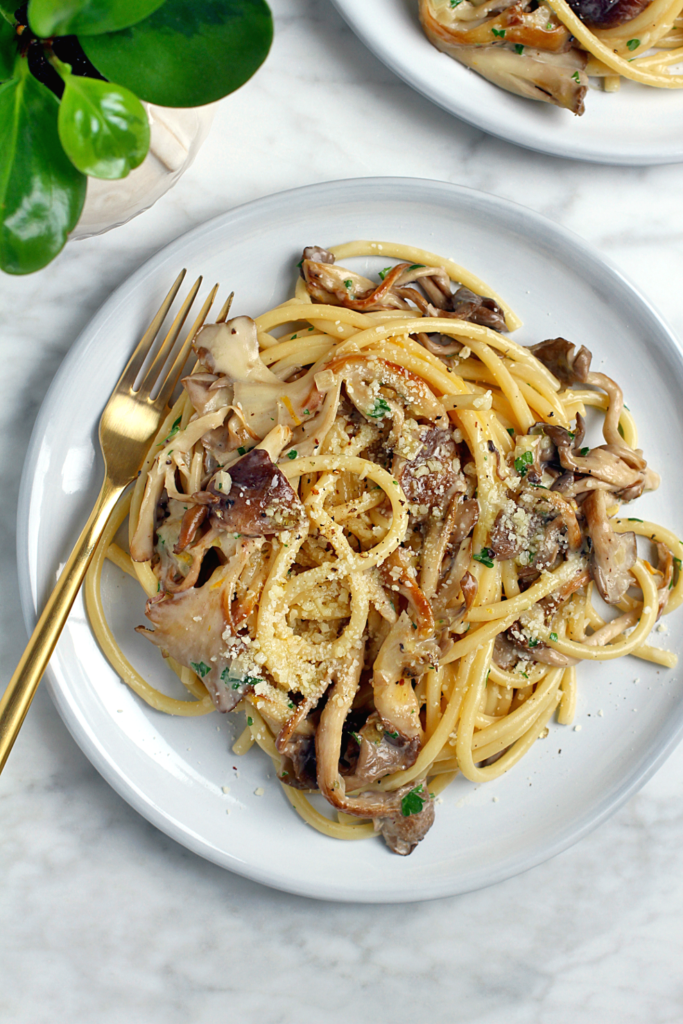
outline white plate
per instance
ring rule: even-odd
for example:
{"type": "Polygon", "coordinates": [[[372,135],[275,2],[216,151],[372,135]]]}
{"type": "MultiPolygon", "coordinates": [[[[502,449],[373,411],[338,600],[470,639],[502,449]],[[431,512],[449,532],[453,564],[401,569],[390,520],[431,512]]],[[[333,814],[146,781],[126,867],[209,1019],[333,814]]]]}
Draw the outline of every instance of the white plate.
{"type": "Polygon", "coordinates": [[[366,46],[387,66],[416,90],[454,115],[482,130],[513,143],[548,154],[609,164],[642,165],[683,161],[683,90],[655,89],[624,81],[620,90],[612,95],[591,87],[586,98],[586,112],[580,117],[551,105],[517,97],[494,85],[433,47],[423,33],[417,14],[418,0],[331,0],[366,46]]]}
{"type": "MultiPolygon", "coordinates": [[[[539,216],[501,199],[444,183],[405,179],[361,179],[310,186],[256,201],[195,229],[154,256],[112,295],[73,347],[57,375],[38,418],[25,467],[19,506],[19,552],[21,595],[27,626],[92,505],[100,477],[100,458],[95,452],[97,420],[130,350],[181,266],[236,291],[234,313],[257,314],[290,296],[301,251],[306,244],[328,245],[356,238],[398,240],[434,250],[465,264],[507,298],[526,323],[516,336],[529,344],[561,333],[592,348],[596,364],[615,373],[641,427],[643,448],[665,480],[660,491],[639,501],[633,514],[649,513],[683,532],[683,481],[681,477],[683,358],[670,331],[638,292],[579,239],[539,216]]],[[[390,854],[380,840],[344,844],[310,831],[291,808],[258,749],[240,759],[231,754],[231,738],[244,723],[218,714],[195,720],[169,717],[149,709],[119,681],[98,649],[79,598],[51,663],[50,689],[58,709],[80,747],[112,786],[137,810],[167,834],[213,862],[264,883],[309,896],[346,901],[389,902],[419,900],[463,892],[506,878],[555,854],[597,825],[644,782],[672,749],[683,727],[683,696],[674,674],[632,659],[580,667],[578,731],[555,724],[517,768],[495,783],[478,787],[460,778],[445,792],[433,830],[409,859],[390,854]]],[[[105,583],[106,601],[125,647],[154,682],[170,678],[155,648],[131,631],[143,618],[144,601],[138,587],[110,565],[105,583]]],[[[665,640],[680,649],[679,617],[674,617],[675,636],[665,640]]]]}

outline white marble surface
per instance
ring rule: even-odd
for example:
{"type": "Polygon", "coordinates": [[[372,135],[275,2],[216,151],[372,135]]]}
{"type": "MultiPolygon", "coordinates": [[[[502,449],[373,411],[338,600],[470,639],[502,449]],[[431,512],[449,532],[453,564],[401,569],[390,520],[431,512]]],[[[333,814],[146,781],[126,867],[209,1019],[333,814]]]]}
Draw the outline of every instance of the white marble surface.
{"type": "MultiPolygon", "coordinates": [[[[45,692],[40,692],[0,783],[0,1020],[25,1024],[207,1023],[219,1020],[264,1024],[299,1022],[466,1022],[470,1024],[679,1024],[683,1019],[683,884],[681,871],[683,754],[680,748],[637,796],[581,844],[523,876],[467,896],[426,904],[387,907],[324,905],[261,888],[207,864],[166,838],[133,812],[98,776],[66,732],[45,692]]],[[[160,246],[214,214],[276,190],[339,177],[389,174],[441,178],[523,202],[585,236],[637,282],[683,338],[683,203],[683,166],[631,170],[572,163],[529,153],[476,133],[414,94],[363,49],[325,0],[272,0],[278,34],[267,65],[250,84],[219,106],[213,130],[191,171],[155,208],[110,235],[72,244],[49,269],[30,278],[0,278],[0,335],[5,371],[0,380],[0,429],[13,443],[2,448],[1,531],[2,628],[0,639],[5,678],[18,659],[26,639],[18,605],[14,540],[18,479],[35,414],[56,369],[72,341],[108,294],[160,246]]]]}

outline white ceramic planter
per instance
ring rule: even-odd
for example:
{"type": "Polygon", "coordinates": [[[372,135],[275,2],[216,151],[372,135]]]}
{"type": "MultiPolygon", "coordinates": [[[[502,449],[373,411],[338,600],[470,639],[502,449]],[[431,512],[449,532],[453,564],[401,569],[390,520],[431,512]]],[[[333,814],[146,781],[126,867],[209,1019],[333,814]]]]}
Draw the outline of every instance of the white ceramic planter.
{"type": "Polygon", "coordinates": [[[111,228],[122,225],[151,206],[172,187],[192,163],[211,126],[214,110],[213,105],[194,108],[170,108],[145,104],[149,116],[151,131],[150,150],[143,163],[125,178],[115,181],[89,178],[85,205],[80,219],[70,238],[80,239],[103,233],[111,228]]]}

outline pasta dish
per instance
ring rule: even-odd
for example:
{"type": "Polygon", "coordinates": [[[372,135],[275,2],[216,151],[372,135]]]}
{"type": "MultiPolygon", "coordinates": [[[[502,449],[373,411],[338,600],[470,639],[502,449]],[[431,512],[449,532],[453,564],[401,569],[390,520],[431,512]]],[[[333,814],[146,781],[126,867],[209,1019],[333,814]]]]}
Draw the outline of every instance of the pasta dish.
{"type": "Polygon", "coordinates": [[[599,78],[607,92],[618,91],[622,78],[659,88],[682,88],[683,75],[670,73],[668,69],[683,62],[683,0],[419,0],[419,18],[429,40],[439,49],[509,92],[566,108],[578,115],[582,114],[590,76],[599,78]]]}
{"type": "Polygon", "coordinates": [[[638,446],[635,422],[614,379],[592,369],[590,350],[559,337],[526,348],[509,337],[521,323],[501,297],[463,267],[423,250],[391,243],[355,242],[329,249],[305,248],[293,298],[255,318],[222,314],[195,337],[196,364],[160,430],[133,491],[119,506],[96,553],[86,584],[86,605],[96,636],[117,673],[149,706],[176,716],[243,711],[247,724],[233,749],[243,754],[255,743],[272,758],[285,793],[305,821],[328,836],[356,840],[378,832],[397,854],[409,854],[433,824],[436,795],[459,773],[476,783],[495,779],[514,766],[546,731],[553,714],[565,725],[575,716],[578,663],[632,655],[672,668],[676,655],[647,644],[656,619],[681,604],[683,546],[669,529],[620,513],[620,508],[660,482],[638,446]],[[137,630],[158,648],[191,697],[178,700],[151,686],[125,658],[104,616],[99,582],[105,557],[139,580],[147,596],[147,625],[137,630]],[[380,256],[389,263],[373,281],[339,263],[357,256],[380,256]],[[127,516],[129,552],[114,540],[127,516]]]}

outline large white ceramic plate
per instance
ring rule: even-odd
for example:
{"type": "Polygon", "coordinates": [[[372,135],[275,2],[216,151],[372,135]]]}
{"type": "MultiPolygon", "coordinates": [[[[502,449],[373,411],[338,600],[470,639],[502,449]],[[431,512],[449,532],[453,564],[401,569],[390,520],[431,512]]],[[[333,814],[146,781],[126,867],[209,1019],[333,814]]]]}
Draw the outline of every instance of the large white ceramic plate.
{"type": "Polygon", "coordinates": [[[497,87],[432,46],[421,29],[417,12],[419,0],[331,0],[335,6],[364,43],[381,61],[420,93],[459,118],[493,135],[530,149],[553,155],[610,164],[643,165],[683,161],[683,90],[654,89],[624,81],[619,92],[611,94],[591,88],[586,98],[586,112],[580,117],[551,105],[517,97],[497,87]]]}
{"type": "MultiPolygon", "coordinates": [[[[592,348],[596,367],[610,369],[624,386],[628,402],[641,427],[642,445],[663,477],[662,490],[639,501],[634,514],[655,516],[683,532],[683,484],[681,473],[683,358],[668,328],[635,289],[581,241],[540,216],[498,198],[439,182],[404,179],[358,179],[307,187],[254,202],[195,229],[157,254],[114,293],[78,340],[57,375],[38,418],[26,464],[19,507],[19,559],[23,609],[28,626],[93,502],[101,472],[95,437],[99,414],[130,350],[181,267],[235,291],[234,313],[257,314],[290,296],[301,251],[306,244],[329,245],[356,238],[403,241],[437,251],[470,267],[510,301],[526,323],[516,337],[529,344],[561,333],[592,348]]],[[[152,711],[118,680],[99,651],[79,599],[52,660],[48,683],[59,711],[78,744],[113,787],[142,814],[169,835],[206,858],[252,879],[300,894],[345,901],[412,901],[467,891],[513,875],[562,850],[600,822],[643,783],[673,747],[683,727],[683,692],[676,675],[632,659],[580,667],[578,731],[555,724],[518,767],[499,781],[480,787],[459,778],[444,794],[433,830],[409,859],[390,854],[380,840],[344,844],[311,831],[292,810],[258,749],[239,759],[231,753],[232,738],[244,723],[218,714],[195,720],[172,718],[152,711]]],[[[152,680],[166,686],[170,675],[155,649],[131,630],[143,620],[144,601],[136,585],[112,566],[105,581],[106,602],[125,648],[152,680]]],[[[674,617],[674,634],[665,641],[680,649],[680,618],[674,617]]]]}

